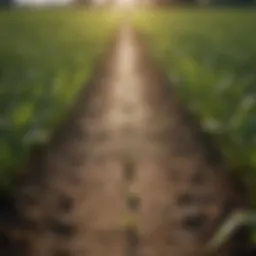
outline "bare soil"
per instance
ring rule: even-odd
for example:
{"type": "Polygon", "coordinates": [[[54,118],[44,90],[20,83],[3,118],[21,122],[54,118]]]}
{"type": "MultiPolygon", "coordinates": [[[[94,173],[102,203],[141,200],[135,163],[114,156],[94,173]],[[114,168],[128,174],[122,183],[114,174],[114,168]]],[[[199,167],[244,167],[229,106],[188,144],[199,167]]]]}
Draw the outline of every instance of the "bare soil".
{"type": "Polygon", "coordinates": [[[91,81],[82,92],[68,119],[55,134],[50,145],[35,153],[20,184],[15,193],[15,226],[2,236],[1,256],[162,256],[196,256],[205,255],[205,246],[216,227],[230,211],[246,205],[241,192],[230,178],[219,153],[200,130],[195,120],[178,100],[178,96],[170,83],[154,63],[150,57],[141,41],[130,28],[123,28],[101,63],[91,81]],[[7,243],[13,243],[8,247],[7,243]]]}

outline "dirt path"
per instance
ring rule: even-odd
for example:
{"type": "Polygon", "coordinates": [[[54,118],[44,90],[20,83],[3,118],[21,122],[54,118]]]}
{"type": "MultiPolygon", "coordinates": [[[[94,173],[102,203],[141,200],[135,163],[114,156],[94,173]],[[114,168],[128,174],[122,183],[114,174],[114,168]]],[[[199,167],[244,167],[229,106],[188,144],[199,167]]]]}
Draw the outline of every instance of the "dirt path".
{"type": "Polygon", "coordinates": [[[36,164],[35,174],[24,184],[19,192],[18,202],[24,225],[29,231],[28,251],[23,250],[24,256],[171,256],[199,256],[203,254],[203,246],[227,207],[232,203],[233,195],[215,159],[209,157],[208,148],[202,144],[195,128],[187,120],[175,99],[174,93],[168,90],[168,86],[152,64],[132,30],[123,29],[103,66],[88,89],[87,93],[83,94],[69,123],[56,137],[48,150],[36,164]]]}

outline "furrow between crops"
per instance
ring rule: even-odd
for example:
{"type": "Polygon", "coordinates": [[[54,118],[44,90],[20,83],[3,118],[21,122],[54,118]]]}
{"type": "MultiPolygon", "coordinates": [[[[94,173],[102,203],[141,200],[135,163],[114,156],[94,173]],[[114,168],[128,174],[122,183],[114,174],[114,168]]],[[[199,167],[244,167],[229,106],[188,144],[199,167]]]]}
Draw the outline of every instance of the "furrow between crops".
{"type": "Polygon", "coordinates": [[[227,207],[232,210],[239,206],[230,183],[224,176],[223,167],[210,159],[208,153],[209,149],[202,141],[177,102],[175,93],[169,90],[169,84],[157,70],[132,28],[123,28],[100,68],[95,74],[91,84],[78,102],[74,112],[67,124],[60,131],[42,157],[43,160],[32,168],[33,175],[21,186],[17,200],[19,213],[29,234],[26,238],[27,249],[26,256],[157,256],[197,256],[204,255],[205,244],[219,221],[225,216],[227,207]],[[39,180],[37,174],[39,168],[41,175],[39,180]]]}

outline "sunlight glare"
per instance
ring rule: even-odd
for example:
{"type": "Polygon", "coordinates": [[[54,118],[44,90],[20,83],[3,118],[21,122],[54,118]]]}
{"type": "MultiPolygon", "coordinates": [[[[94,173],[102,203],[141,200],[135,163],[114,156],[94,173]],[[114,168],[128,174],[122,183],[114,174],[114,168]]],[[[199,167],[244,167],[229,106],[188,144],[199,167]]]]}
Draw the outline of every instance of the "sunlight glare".
{"type": "Polygon", "coordinates": [[[133,0],[116,0],[116,2],[118,5],[122,5],[123,7],[123,5],[128,6],[134,5],[135,1],[133,0]]]}
{"type": "Polygon", "coordinates": [[[93,0],[94,4],[98,5],[102,5],[109,4],[113,5],[113,7],[131,7],[135,5],[135,3],[139,0],[93,0]]]}

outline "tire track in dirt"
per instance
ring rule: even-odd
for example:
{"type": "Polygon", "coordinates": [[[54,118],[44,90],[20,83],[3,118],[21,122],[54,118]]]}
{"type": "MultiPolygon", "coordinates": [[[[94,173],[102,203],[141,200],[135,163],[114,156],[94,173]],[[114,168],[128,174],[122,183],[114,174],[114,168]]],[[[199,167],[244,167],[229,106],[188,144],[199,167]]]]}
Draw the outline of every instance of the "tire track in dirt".
{"type": "Polygon", "coordinates": [[[32,166],[33,171],[24,184],[19,188],[17,200],[21,221],[27,228],[26,247],[23,251],[25,256],[167,256],[203,256],[204,245],[228,206],[232,209],[238,207],[236,196],[224,174],[222,165],[209,157],[209,147],[204,145],[193,124],[191,123],[177,101],[175,93],[169,89],[166,81],[153,65],[142,45],[131,29],[125,28],[120,33],[114,45],[85,93],[81,94],[79,101],[65,126],[58,132],[49,148],[41,155],[41,159],[32,166]]]}

